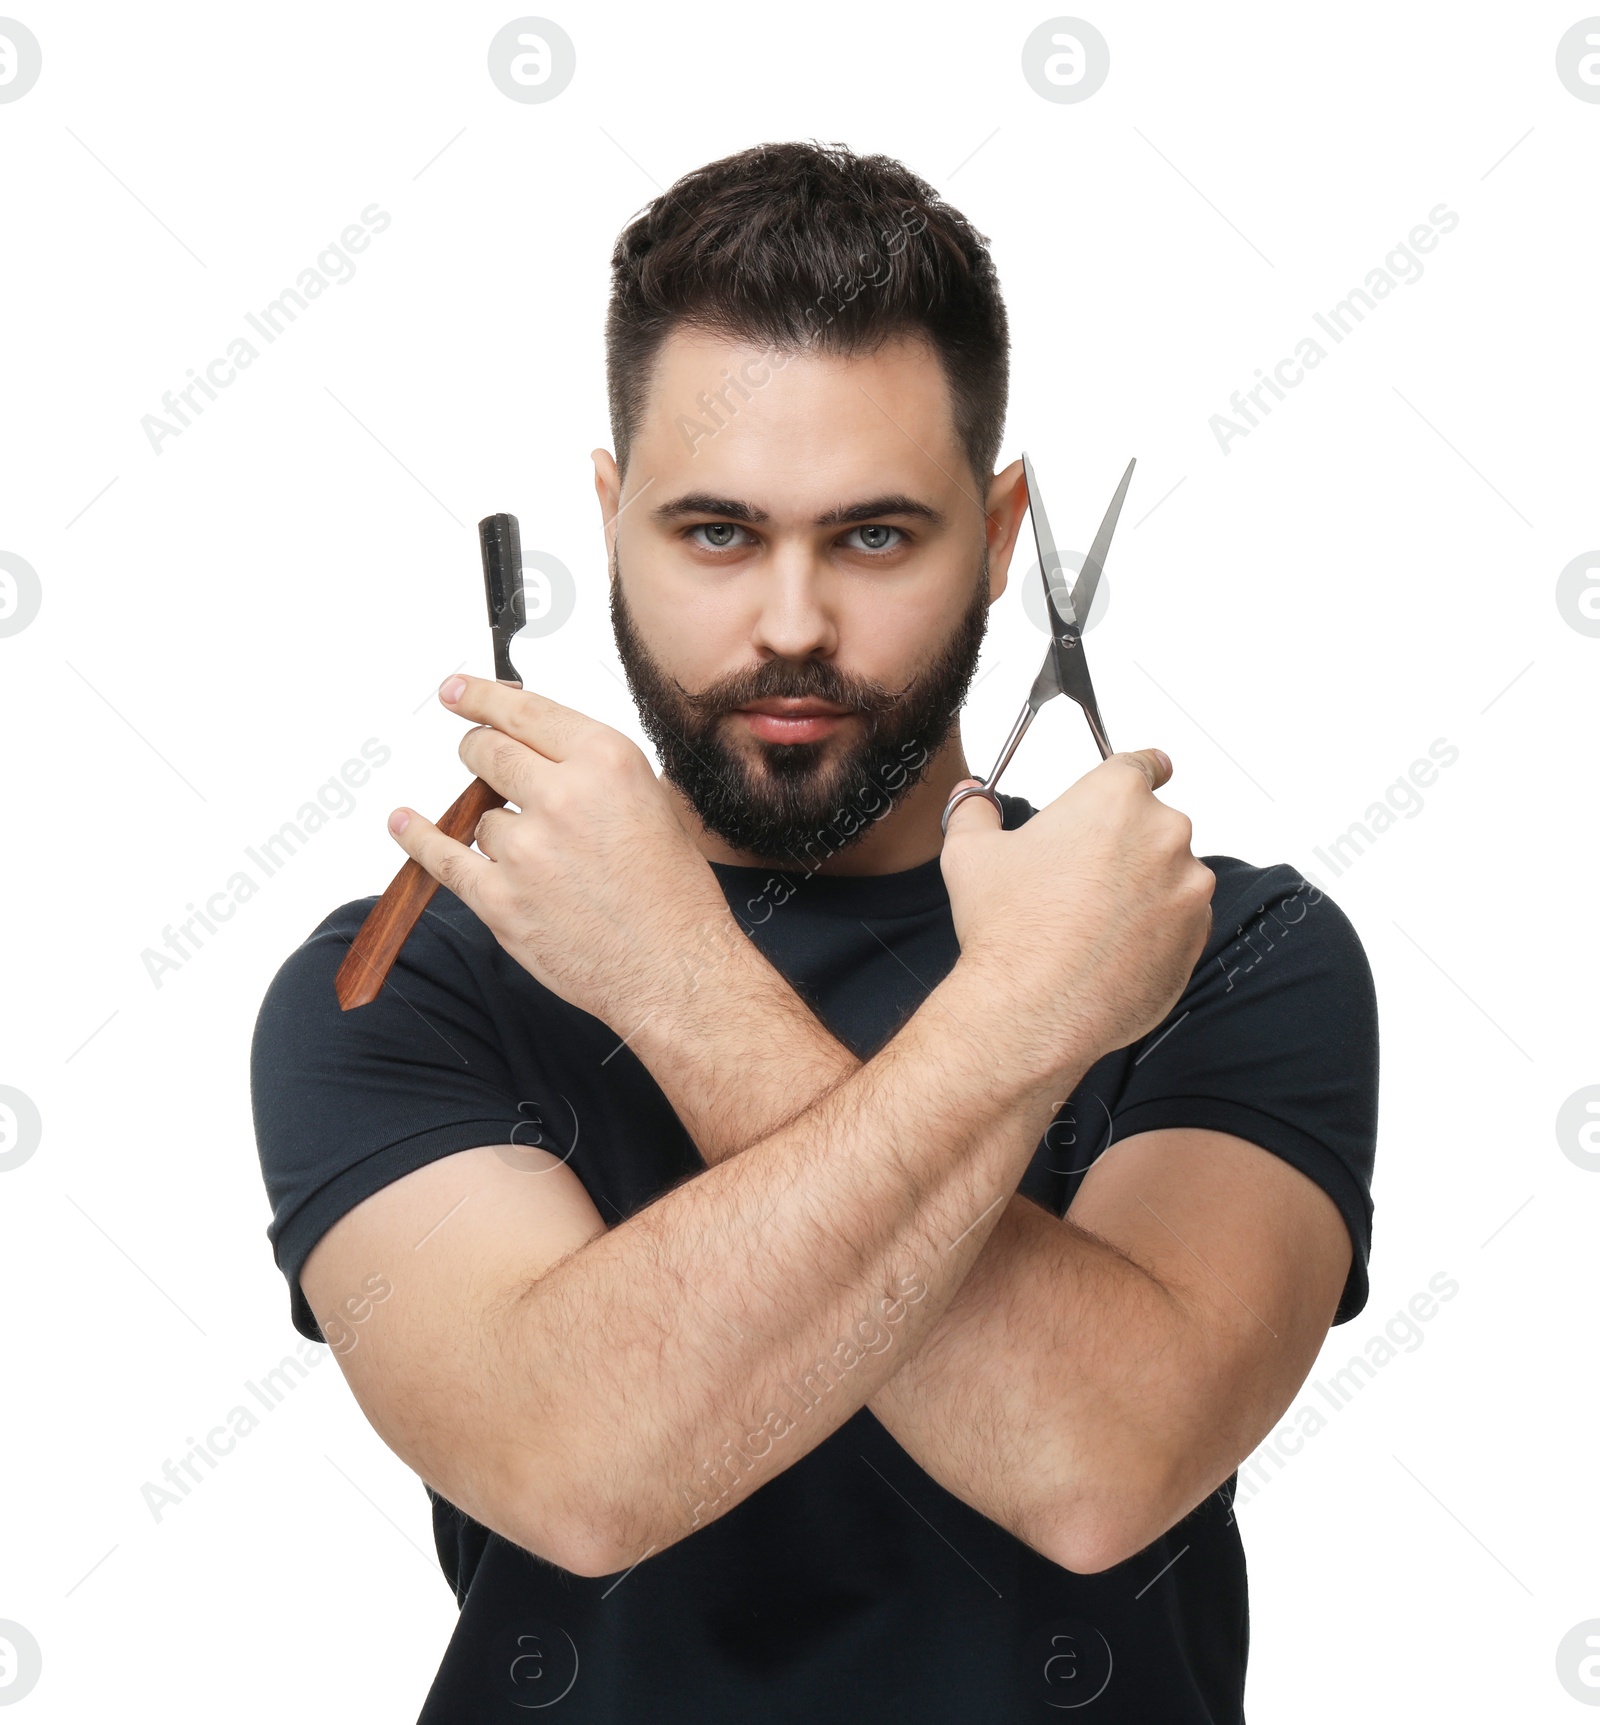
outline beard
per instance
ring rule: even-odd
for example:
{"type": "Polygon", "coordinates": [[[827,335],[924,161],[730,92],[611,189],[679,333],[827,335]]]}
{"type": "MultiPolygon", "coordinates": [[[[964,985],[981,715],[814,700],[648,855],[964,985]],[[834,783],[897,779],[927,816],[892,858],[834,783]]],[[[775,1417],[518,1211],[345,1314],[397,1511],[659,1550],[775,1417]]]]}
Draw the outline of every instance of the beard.
{"type": "MultiPolygon", "coordinates": [[[[644,729],[658,753],[663,776],[686,797],[706,829],[734,849],[785,868],[784,858],[803,860],[821,842],[829,855],[858,841],[915,786],[951,733],[977,663],[987,626],[989,574],[986,548],[967,609],[933,662],[900,691],[845,673],[824,659],[775,660],[717,679],[701,692],[689,693],[647,650],[625,601],[617,557],[613,554],[610,607],[616,646],[644,729]],[[864,721],[864,734],[845,741],[838,732],[813,742],[775,743],[752,737],[742,749],[728,740],[729,715],[747,703],[775,697],[812,698],[849,708],[864,721]]],[[[804,873],[817,865],[800,860],[804,873]]]]}

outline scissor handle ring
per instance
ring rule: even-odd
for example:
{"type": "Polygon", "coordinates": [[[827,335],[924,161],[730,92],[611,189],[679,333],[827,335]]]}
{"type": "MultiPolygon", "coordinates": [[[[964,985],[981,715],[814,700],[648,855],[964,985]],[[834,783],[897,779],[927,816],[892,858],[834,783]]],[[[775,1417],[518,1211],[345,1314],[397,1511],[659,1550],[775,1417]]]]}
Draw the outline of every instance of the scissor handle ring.
{"type": "Polygon", "coordinates": [[[941,816],[941,835],[947,834],[948,822],[953,811],[964,800],[974,797],[980,797],[989,802],[1004,823],[1004,812],[998,796],[988,785],[980,783],[958,789],[949,799],[941,816]]]}

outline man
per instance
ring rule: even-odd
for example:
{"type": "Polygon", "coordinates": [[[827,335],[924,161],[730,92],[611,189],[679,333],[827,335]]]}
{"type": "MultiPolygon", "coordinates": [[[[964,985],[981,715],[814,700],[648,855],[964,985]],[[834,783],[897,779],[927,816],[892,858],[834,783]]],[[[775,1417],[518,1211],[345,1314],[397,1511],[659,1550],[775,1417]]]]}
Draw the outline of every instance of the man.
{"type": "Polygon", "coordinates": [[[372,1426],[429,1487],[440,1559],[462,1611],[421,1721],[486,1722],[557,1704],[568,1721],[1012,1721],[1085,1706],[1088,1718],[1170,1724],[1241,1719],[1248,1616],[1232,1474],[1289,1405],[1329,1328],[1365,1303],[1377,1074],[1375,997],[1361,946],[1341,912],[1290,868],[1192,856],[1190,822],[1155,797],[1172,765],[1155,749],[1112,756],[1043,809],[966,799],[940,836],[945,799],[970,777],[955,721],[1026,510],[1019,462],[995,472],[1006,402],[1006,320],[984,240],[928,186],[890,160],[799,144],[753,150],[687,175],[618,240],[607,340],[615,453],[595,452],[617,646],[663,775],[622,735],[531,690],[455,676],[440,695],[470,721],[461,759],[510,799],[463,848],[409,809],[390,828],[443,886],[375,1003],[341,1015],[332,978],[371,901],[336,910],[286,962],[261,1008],[252,1087],[276,1253],[301,1333],[328,1341],[372,1426]]]}

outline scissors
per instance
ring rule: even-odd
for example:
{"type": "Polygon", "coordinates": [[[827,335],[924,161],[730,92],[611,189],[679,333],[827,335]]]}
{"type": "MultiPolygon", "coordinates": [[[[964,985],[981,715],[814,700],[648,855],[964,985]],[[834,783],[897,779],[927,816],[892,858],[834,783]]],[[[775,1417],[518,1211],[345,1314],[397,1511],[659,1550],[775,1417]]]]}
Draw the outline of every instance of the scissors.
{"type": "Polygon", "coordinates": [[[1082,623],[1087,621],[1107,552],[1136,463],[1130,459],[1071,593],[1045,512],[1031,459],[1024,452],[1022,459],[1031,519],[1045,591],[1051,641],[1038,676],[990,774],[977,784],[954,791],[941,815],[941,833],[945,832],[951,813],[965,798],[982,797],[1004,818],[994,787],[1043,703],[1061,693],[1081,705],[1103,760],[1112,753],[1091,681],[1082,644],[1082,623]]]}

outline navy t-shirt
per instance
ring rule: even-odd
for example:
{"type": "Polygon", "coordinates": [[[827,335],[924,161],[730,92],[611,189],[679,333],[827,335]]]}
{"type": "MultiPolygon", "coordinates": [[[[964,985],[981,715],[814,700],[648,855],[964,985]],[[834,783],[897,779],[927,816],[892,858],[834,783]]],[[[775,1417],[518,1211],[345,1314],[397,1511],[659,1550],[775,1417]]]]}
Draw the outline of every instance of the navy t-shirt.
{"type": "MultiPolygon", "coordinates": [[[[819,1446],[718,1519],[616,1578],[574,1576],[491,1532],[430,1490],[438,1555],[461,1612],[418,1725],[487,1725],[559,1703],[559,1720],[749,1725],[1035,1721],[1086,1706],[1103,1725],[1241,1721],[1248,1629],[1244,1554],[1231,1510],[1234,1479],[1136,1557],[1092,1577],[1062,1569],[937,1484],[864,1407],[819,1446]]],[[[252,1049],[252,1096],[259,1153],[273,1213],[268,1232],[301,1334],[324,1339],[298,1284],[309,1251],[338,1218],[387,1184],[442,1156],[491,1143],[540,1144],[564,1155],[608,1224],[624,1219],[705,1165],[672,1107],[616,1032],[537,983],[456,897],[441,889],[401,953],[389,985],[370,1006],[341,1013],[333,978],[373,899],[342,906],[284,962],[261,1008],[252,1049]]],[[[1060,1216],[1085,1170],[1112,1140],[1163,1127],[1206,1127],[1247,1139],[1296,1166],[1331,1196],[1351,1232],[1353,1259],[1335,1322],[1352,1318],[1366,1302],[1378,1082],[1377,1012],[1369,966],[1349,920],[1291,867],[1214,856],[1213,935],[1173,1013],[1144,1039],[1097,1061],[1054,1119],[1018,1189],[1060,1216]]],[[[959,952],[938,859],[893,875],[834,876],[712,864],[732,911],[767,958],[855,1055],[870,1058],[954,965],[959,952]]],[[[1036,812],[1020,798],[1002,797],[1008,828],[1036,812]]]]}

